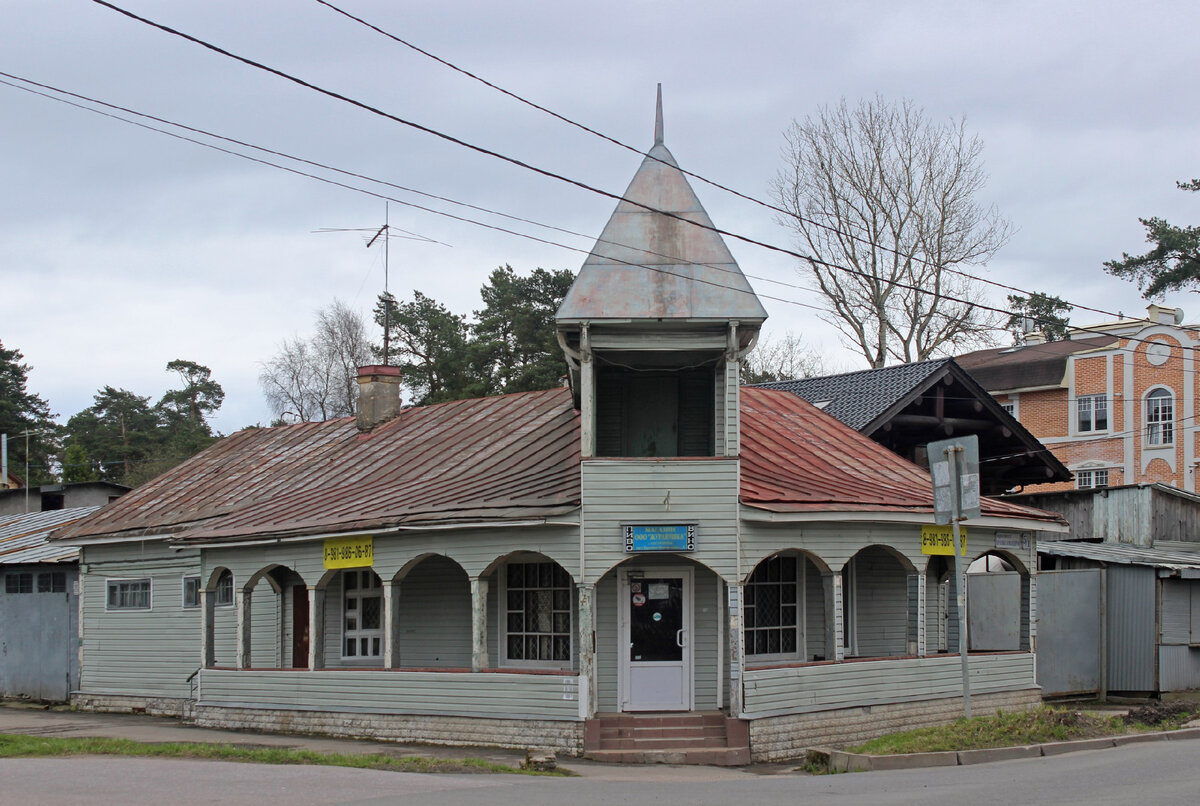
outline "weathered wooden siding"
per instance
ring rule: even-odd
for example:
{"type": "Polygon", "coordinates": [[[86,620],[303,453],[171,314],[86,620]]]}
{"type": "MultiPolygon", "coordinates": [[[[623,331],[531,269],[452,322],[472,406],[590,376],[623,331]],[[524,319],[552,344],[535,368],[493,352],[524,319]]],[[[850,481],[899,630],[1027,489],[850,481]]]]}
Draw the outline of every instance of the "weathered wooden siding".
{"type": "Polygon", "coordinates": [[[282,665],[282,648],[281,595],[277,595],[267,582],[262,582],[253,589],[251,600],[251,666],[277,668],[282,665]]]}
{"type": "MultiPolygon", "coordinates": [[[[957,696],[961,694],[961,660],[956,657],[912,658],[755,670],[745,672],[745,716],[750,718],[957,696]]],[[[969,663],[970,684],[973,693],[1023,690],[1034,687],[1034,656],[1028,653],[972,656],[969,663]]]]}
{"type": "Polygon", "coordinates": [[[442,557],[432,557],[421,562],[401,583],[399,614],[399,661],[401,666],[412,668],[470,668],[472,660],[471,645],[472,640],[470,583],[465,573],[454,562],[442,557]]]}
{"type": "Polygon", "coordinates": [[[187,679],[199,666],[201,659],[201,610],[182,608],[182,577],[199,572],[200,562],[196,552],[175,552],[156,540],[135,543],[84,547],[81,552],[81,566],[86,569],[81,575],[83,657],[79,690],[86,693],[139,695],[150,697],[188,697],[191,689],[187,679]],[[106,578],[151,578],[151,610],[106,612],[106,578]]]}
{"type": "Polygon", "coordinates": [[[736,556],[738,476],[736,460],[710,459],[678,460],[599,459],[583,461],[583,507],[586,541],[586,581],[595,581],[611,568],[632,556],[624,551],[622,523],[698,523],[695,551],[685,556],[709,567],[727,578],[733,578],[736,570],[736,556]]]}
{"type": "Polygon", "coordinates": [[[613,571],[606,575],[596,584],[594,607],[597,651],[595,665],[597,696],[597,709],[601,712],[616,712],[619,706],[618,659],[620,651],[618,633],[619,611],[619,590],[617,572],[613,571]]]}
{"type": "Polygon", "coordinates": [[[907,572],[894,557],[882,549],[876,547],[865,550],[855,558],[856,588],[854,606],[856,613],[858,655],[862,657],[896,656],[906,654],[908,627],[908,581],[907,572]]]}
{"type": "Polygon", "coordinates": [[[199,705],[228,706],[343,712],[353,712],[578,720],[578,678],[572,675],[447,672],[404,672],[377,670],[273,671],[204,669],[200,674],[199,705]]]}
{"type": "Polygon", "coordinates": [[[805,582],[805,599],[804,603],[805,623],[805,642],[806,660],[825,659],[832,657],[832,647],[828,646],[825,631],[825,605],[824,582],[819,570],[811,561],[803,558],[802,563],[805,582]]]}

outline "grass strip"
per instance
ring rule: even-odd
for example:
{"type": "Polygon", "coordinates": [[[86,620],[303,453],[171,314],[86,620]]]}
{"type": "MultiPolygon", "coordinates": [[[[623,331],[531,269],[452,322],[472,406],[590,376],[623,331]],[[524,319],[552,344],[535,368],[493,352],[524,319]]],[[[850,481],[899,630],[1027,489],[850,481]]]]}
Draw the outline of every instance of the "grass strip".
{"type": "Polygon", "coordinates": [[[967,750],[1016,746],[1111,736],[1151,730],[1170,730],[1178,728],[1189,718],[1187,714],[1181,714],[1153,725],[1136,722],[1131,723],[1119,716],[1102,717],[1076,711],[1047,707],[1027,711],[959,719],[948,725],[918,729],[886,735],[846,749],[851,752],[878,755],[967,750]]]}
{"type": "Polygon", "coordinates": [[[74,755],[103,755],[218,760],[250,763],[319,765],[418,773],[495,773],[552,775],[557,773],[537,772],[476,758],[440,759],[422,756],[395,756],[379,753],[356,754],[324,753],[303,749],[226,744],[169,742],[165,743],[143,743],[127,739],[94,737],[71,738],[0,734],[0,758],[69,756],[74,755]]]}

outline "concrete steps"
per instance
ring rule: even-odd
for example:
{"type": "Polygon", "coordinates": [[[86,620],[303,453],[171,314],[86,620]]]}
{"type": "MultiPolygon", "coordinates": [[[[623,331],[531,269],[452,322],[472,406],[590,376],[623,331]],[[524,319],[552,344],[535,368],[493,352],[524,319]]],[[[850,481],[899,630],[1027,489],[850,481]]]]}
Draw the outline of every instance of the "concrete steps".
{"type": "Polygon", "coordinates": [[[743,721],[729,718],[718,712],[601,714],[585,725],[585,757],[593,760],[628,763],[698,764],[728,766],[744,765],[750,762],[748,727],[743,721]]]}

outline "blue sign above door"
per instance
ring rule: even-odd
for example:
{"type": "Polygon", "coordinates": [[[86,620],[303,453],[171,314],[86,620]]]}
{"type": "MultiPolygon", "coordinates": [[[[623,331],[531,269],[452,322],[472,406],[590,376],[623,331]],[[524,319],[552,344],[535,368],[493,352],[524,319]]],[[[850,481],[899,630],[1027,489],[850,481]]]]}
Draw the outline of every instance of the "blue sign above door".
{"type": "Polygon", "coordinates": [[[695,534],[695,524],[652,524],[650,525],[627,525],[623,527],[626,552],[694,552],[695,534]]]}

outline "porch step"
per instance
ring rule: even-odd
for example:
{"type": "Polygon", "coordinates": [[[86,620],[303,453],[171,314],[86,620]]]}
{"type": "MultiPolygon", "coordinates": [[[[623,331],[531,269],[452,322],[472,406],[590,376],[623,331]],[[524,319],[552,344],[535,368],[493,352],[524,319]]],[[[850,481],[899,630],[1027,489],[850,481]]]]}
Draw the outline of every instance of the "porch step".
{"type": "Polygon", "coordinates": [[[719,712],[673,713],[601,714],[588,723],[585,730],[585,757],[595,760],[628,763],[703,764],[730,766],[748,764],[750,759],[747,726],[742,720],[731,719],[719,712]]]}

